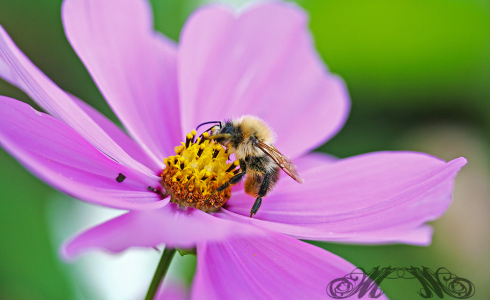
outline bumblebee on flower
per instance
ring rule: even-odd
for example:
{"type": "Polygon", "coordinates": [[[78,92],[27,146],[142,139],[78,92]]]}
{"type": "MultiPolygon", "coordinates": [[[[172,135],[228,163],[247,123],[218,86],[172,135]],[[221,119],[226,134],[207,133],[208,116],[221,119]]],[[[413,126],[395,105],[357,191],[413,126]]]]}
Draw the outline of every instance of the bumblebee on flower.
{"type": "Polygon", "coordinates": [[[25,91],[46,113],[37,112],[26,104],[7,97],[0,97],[0,145],[29,170],[59,190],[91,203],[127,210],[125,214],[94,227],[71,239],[61,250],[65,258],[72,258],[89,249],[119,252],[131,247],[197,248],[197,270],[191,289],[192,298],[230,299],[239,294],[249,298],[261,298],[270,294],[283,299],[324,298],[326,283],[352,271],[355,267],[340,257],[297,239],[368,243],[400,242],[421,245],[430,243],[432,231],[425,223],[440,216],[450,204],[453,179],[465,162],[464,157],[447,162],[425,154],[409,152],[377,152],[339,160],[312,150],[324,143],[340,130],[349,112],[350,101],[343,81],[325,68],[315,51],[307,27],[307,15],[296,5],[279,2],[257,4],[238,14],[224,7],[209,6],[196,11],[186,23],[178,46],[153,30],[149,2],[142,0],[64,0],[62,12],[63,23],[67,37],[103,95],[132,138],[87,104],[63,91],[30,62],[0,27],[0,77],[25,91]],[[234,139],[234,131],[250,121],[260,125],[256,119],[233,119],[210,131],[208,140],[191,131],[198,125],[209,121],[248,115],[258,116],[278,135],[275,143],[266,129],[259,130],[256,135],[248,134],[250,143],[234,139]],[[287,176],[278,176],[280,169],[300,183],[304,177],[304,184],[297,184],[287,176]],[[249,177],[244,186],[236,184],[245,175],[249,177]],[[239,163],[227,159],[232,152],[239,163]],[[190,133],[183,145],[181,139],[190,133]]]}
{"type": "Polygon", "coordinates": [[[175,149],[177,156],[164,159],[166,167],[162,174],[162,182],[166,191],[171,191],[173,202],[207,211],[215,211],[224,204],[230,198],[231,186],[240,182],[244,176],[248,175],[244,190],[257,198],[251,210],[250,217],[257,213],[263,197],[273,188],[279,178],[280,169],[300,183],[304,183],[291,160],[279,152],[273,145],[274,135],[270,128],[259,118],[252,116],[242,116],[241,118],[224,122],[206,122],[198,126],[210,123],[216,123],[220,126],[214,126],[207,130],[195,141],[196,131],[189,132],[185,143],[175,149]],[[229,165],[225,165],[230,153],[236,154],[237,160],[229,165]],[[207,132],[211,130],[211,136],[207,132]],[[222,148],[220,144],[228,148],[222,148]],[[214,191],[210,192],[210,186],[214,191]],[[239,165],[239,169],[234,168],[239,165]]]}

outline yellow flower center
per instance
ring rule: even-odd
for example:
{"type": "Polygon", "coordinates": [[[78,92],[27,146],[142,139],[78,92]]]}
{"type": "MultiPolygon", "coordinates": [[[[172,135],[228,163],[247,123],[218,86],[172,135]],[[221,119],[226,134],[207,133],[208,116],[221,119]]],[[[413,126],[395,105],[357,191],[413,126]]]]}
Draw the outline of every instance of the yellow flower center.
{"type": "Polygon", "coordinates": [[[171,202],[177,203],[181,206],[186,206],[193,207],[208,212],[212,212],[218,210],[231,197],[231,186],[218,193],[217,188],[228,182],[230,178],[239,173],[238,165],[239,161],[229,162],[229,153],[221,144],[217,143],[213,140],[207,139],[210,135],[206,132],[196,140],[196,131],[194,130],[186,136],[186,142],[179,146],[175,147],[175,151],[176,155],[163,159],[166,166],[161,175],[162,179],[162,185],[171,197],[171,202]]]}

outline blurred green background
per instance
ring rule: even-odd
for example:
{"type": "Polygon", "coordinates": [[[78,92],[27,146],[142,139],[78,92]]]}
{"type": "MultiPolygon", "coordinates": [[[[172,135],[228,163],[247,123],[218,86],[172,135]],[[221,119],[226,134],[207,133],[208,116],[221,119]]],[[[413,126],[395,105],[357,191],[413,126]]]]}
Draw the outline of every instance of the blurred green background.
{"type": "MultiPolygon", "coordinates": [[[[490,2],[482,0],[305,0],[297,2],[309,12],[311,29],[319,52],[330,69],[345,78],[352,100],[352,111],[344,130],[318,150],[344,157],[380,150],[406,150],[423,151],[448,160],[464,155],[470,161],[457,178],[453,205],[442,218],[434,222],[435,233],[431,247],[420,247],[401,245],[365,246],[313,243],[337,254],[366,270],[379,265],[396,267],[427,266],[434,270],[443,267],[472,281],[477,289],[473,299],[490,299],[490,287],[487,283],[490,276],[490,187],[490,154],[488,140],[490,124],[490,2]]],[[[73,264],[63,263],[56,254],[60,241],[81,228],[76,225],[97,222],[76,216],[83,213],[91,215],[93,208],[62,196],[26,171],[0,148],[0,299],[122,299],[91,286],[87,266],[110,256],[86,257],[73,264]],[[75,225],[69,222],[78,219],[75,225]]],[[[32,61],[62,88],[80,97],[114,120],[114,116],[65,38],[60,17],[61,0],[0,0],[0,23],[32,61]]],[[[209,1],[185,0],[153,0],[156,29],[176,40],[187,17],[195,8],[209,1]]],[[[416,292],[420,286],[416,282],[398,279],[384,282],[382,287],[391,299],[422,299],[416,292]]],[[[34,104],[23,93],[0,80],[0,93],[34,104]]],[[[185,280],[189,283],[194,262],[192,258],[184,262],[185,280]]],[[[147,251],[141,255],[151,256],[150,271],[158,259],[158,253],[147,251]]],[[[140,260],[119,256],[114,259],[126,259],[126,265],[140,260]]],[[[248,1],[219,1],[241,6],[248,1]]],[[[141,274],[126,274],[127,280],[138,279],[141,274]]]]}

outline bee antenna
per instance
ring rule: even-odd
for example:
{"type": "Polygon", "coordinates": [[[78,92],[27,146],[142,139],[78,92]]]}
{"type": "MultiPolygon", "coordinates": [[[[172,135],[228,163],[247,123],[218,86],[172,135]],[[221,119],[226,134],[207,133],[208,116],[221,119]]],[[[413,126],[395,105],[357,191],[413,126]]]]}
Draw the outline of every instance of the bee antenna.
{"type": "Polygon", "coordinates": [[[197,126],[196,131],[203,125],[210,124],[219,124],[219,125],[221,129],[221,121],[208,121],[210,122],[205,122],[200,124],[200,125],[197,126]]]}
{"type": "MultiPolygon", "coordinates": [[[[209,124],[218,124],[220,129],[221,129],[221,121],[209,121],[211,122],[206,122],[199,125],[196,129],[196,132],[202,125],[209,124]]],[[[203,138],[203,134],[206,132],[208,132],[212,130],[216,125],[213,125],[213,126],[204,131],[203,132],[202,134],[198,137],[202,139],[203,138]]]]}

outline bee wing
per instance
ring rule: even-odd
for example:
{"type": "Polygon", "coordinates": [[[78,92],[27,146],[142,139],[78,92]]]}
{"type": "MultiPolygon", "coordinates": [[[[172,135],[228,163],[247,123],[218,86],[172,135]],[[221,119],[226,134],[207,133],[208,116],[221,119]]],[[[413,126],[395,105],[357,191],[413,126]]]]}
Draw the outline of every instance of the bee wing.
{"type": "Polygon", "coordinates": [[[257,146],[266,154],[271,157],[278,166],[287,174],[292,178],[298,182],[303,184],[304,180],[299,176],[296,167],[292,161],[287,157],[280,153],[274,146],[266,144],[260,141],[257,141],[257,146]]]}

